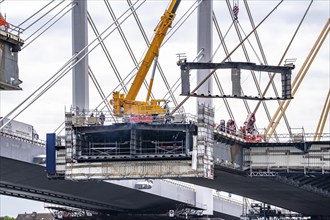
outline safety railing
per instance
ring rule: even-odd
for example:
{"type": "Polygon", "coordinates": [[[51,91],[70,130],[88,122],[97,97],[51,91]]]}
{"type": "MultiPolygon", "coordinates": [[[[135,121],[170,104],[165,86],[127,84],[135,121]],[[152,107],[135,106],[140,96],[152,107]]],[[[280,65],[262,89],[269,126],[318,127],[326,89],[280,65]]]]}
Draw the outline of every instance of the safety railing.
{"type": "Polygon", "coordinates": [[[20,134],[12,133],[7,132],[3,130],[4,131],[0,131],[0,135],[6,137],[7,137],[18,140],[23,142],[27,142],[32,144],[39,145],[45,147],[45,141],[40,139],[36,139],[32,137],[25,136],[20,134]]]}
{"type": "MultiPolygon", "coordinates": [[[[72,119],[73,126],[95,126],[110,125],[116,123],[140,123],[161,124],[165,124],[172,123],[170,124],[190,123],[198,125],[198,116],[187,113],[180,112],[171,116],[169,114],[161,115],[152,115],[148,114],[134,115],[126,115],[122,117],[117,117],[106,111],[90,110],[83,110],[71,109],[72,119]]],[[[330,141],[330,133],[314,134],[316,133],[305,133],[303,128],[298,129],[292,128],[290,133],[284,134],[277,134],[277,140],[273,134],[272,136],[264,135],[264,129],[255,129],[251,132],[248,133],[243,131],[242,128],[236,128],[236,126],[232,126],[214,123],[213,125],[215,132],[234,138],[239,138],[241,141],[254,143],[265,142],[265,140],[269,140],[269,142],[294,143],[301,142],[312,141],[315,136],[319,137],[323,140],[330,141]]]]}
{"type": "Polygon", "coordinates": [[[171,116],[169,114],[161,115],[142,114],[136,115],[126,115],[122,117],[117,117],[112,115],[112,113],[107,111],[89,110],[84,109],[84,110],[75,109],[71,109],[71,111],[66,113],[68,115],[69,113],[72,118],[72,124],[75,126],[95,126],[110,125],[116,123],[150,123],[154,124],[183,123],[197,123],[197,117],[193,115],[189,114],[178,113],[171,116]]]}

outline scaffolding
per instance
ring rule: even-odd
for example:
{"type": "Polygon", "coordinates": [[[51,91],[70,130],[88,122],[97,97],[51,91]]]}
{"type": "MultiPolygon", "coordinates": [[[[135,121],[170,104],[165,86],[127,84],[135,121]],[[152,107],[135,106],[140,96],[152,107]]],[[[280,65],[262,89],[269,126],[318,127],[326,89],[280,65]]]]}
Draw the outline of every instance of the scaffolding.
{"type": "Polygon", "coordinates": [[[197,138],[198,142],[197,147],[197,152],[198,164],[202,165],[203,167],[204,173],[204,177],[211,179],[215,178],[214,177],[214,169],[213,154],[214,134],[213,136],[214,128],[214,109],[210,107],[203,104],[198,104],[198,120],[197,118],[198,132],[197,138]]]}

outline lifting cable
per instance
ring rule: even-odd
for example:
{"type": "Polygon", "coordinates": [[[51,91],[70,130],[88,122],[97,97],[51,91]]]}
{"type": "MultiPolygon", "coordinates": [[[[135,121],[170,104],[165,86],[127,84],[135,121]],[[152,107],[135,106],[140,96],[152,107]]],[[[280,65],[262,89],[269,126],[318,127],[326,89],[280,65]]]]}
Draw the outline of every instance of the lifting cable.
{"type": "MultiPolygon", "coordinates": [[[[280,66],[284,59],[294,39],[310,8],[313,2],[313,0],[312,0],[309,5],[304,14],[300,22],[291,39],[289,43],[278,64],[280,66]]],[[[275,76],[275,73],[271,74],[269,72],[270,79],[262,95],[263,96],[265,96],[268,89],[271,83],[277,98],[279,96],[277,91],[273,80],[275,76]]],[[[267,63],[266,58],[262,49],[259,37],[258,36],[257,32],[255,32],[255,34],[258,44],[261,49],[262,55],[266,65],[267,63]]],[[[289,123],[285,113],[284,113],[283,117],[289,133],[291,133],[291,131],[289,123]]],[[[254,22],[253,22],[251,14],[247,3],[246,0],[244,0],[251,22],[253,28],[254,24],[254,22]]],[[[253,112],[256,113],[261,103],[259,100],[253,112]]],[[[280,106],[280,102],[278,99],[278,103],[280,106]]]]}
{"type": "MultiPolygon", "coordinates": [[[[251,34],[268,18],[277,8],[283,1],[284,0],[281,0],[267,15],[248,35],[224,58],[222,62],[224,62],[240,47],[251,34]]],[[[197,91],[208,79],[210,77],[216,72],[216,70],[212,70],[195,88],[195,89],[190,92],[193,93],[197,91]]],[[[190,96],[186,96],[179,104],[179,105],[174,108],[171,112],[170,115],[172,115],[188,100],[190,96]]]]}
{"type": "MultiPolygon", "coordinates": [[[[101,34],[90,43],[83,48],[71,58],[50,78],[39,87],[16,107],[0,120],[0,122],[4,120],[4,118],[9,118],[9,116],[19,109],[19,108],[44,87],[45,87],[41,92],[34,97],[32,101],[31,101],[20,111],[13,117],[1,126],[0,129],[2,129],[9,123],[19,115],[33,103],[38,99],[47,91],[70,71],[73,67],[75,65],[81,61],[83,59],[96,48],[99,44],[100,43],[96,43],[96,45],[90,49],[87,53],[83,54],[87,48],[93,44],[97,39],[99,37],[106,33],[114,24],[113,22],[109,27],[104,30],[101,34]],[[83,55],[78,59],[76,58],[80,55],[83,55]]],[[[117,20],[121,19],[123,20],[119,23],[122,23],[128,19],[131,14],[132,16],[132,12],[125,17],[123,16],[131,10],[130,6],[117,20]]],[[[110,34],[114,32],[116,28],[115,28],[108,33],[107,33],[103,40],[105,40],[110,34]]],[[[145,1],[144,1],[138,5],[133,11],[134,11],[138,9],[145,1]]],[[[136,2],[135,1],[134,5],[138,3],[136,2]]]]}
{"type": "Polygon", "coordinates": [[[71,4],[71,3],[69,4],[59,12],[55,15],[42,26],[33,33],[27,38],[25,39],[26,41],[35,34],[43,28],[50,22],[54,19],[61,13],[69,6],[71,5],[72,6],[67,10],[58,18],[53,22],[44,30],[40,33],[27,44],[22,47],[22,51],[24,49],[32,43],[39,37],[44,33],[56,23],[69,12],[75,7],[77,3],[76,3],[72,5],[71,4]]]}
{"type": "MultiPolygon", "coordinates": [[[[150,42],[148,38],[136,12],[133,8],[131,0],[127,0],[127,2],[130,7],[133,11],[134,12],[132,12],[136,22],[145,41],[149,48],[150,42]]],[[[171,90],[170,86],[162,69],[158,61],[157,66],[158,70],[168,91],[170,92],[171,96],[171,98],[175,106],[178,104],[176,99],[172,91],[171,90]]]]}

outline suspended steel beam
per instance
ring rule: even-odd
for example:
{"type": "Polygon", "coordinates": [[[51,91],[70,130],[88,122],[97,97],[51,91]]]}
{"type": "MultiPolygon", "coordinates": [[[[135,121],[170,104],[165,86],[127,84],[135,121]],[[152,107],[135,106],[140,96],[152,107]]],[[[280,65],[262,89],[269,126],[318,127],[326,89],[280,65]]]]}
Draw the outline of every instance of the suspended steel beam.
{"type": "Polygon", "coordinates": [[[206,98],[217,98],[215,97],[224,98],[237,98],[257,100],[266,100],[287,99],[291,99],[291,74],[292,74],[291,70],[294,69],[294,66],[279,66],[261,65],[257,65],[253,63],[239,62],[210,63],[192,62],[188,62],[184,59],[179,61],[178,64],[181,70],[182,88],[182,95],[192,96],[206,98]],[[190,69],[208,69],[206,70],[214,69],[231,69],[240,77],[240,69],[251,70],[255,71],[268,72],[281,73],[282,91],[282,97],[271,97],[269,98],[257,96],[256,97],[248,96],[242,96],[240,93],[241,87],[240,82],[233,81],[233,95],[225,95],[221,96],[217,95],[215,96],[210,93],[199,93],[197,90],[197,93],[190,93],[190,69]]]}

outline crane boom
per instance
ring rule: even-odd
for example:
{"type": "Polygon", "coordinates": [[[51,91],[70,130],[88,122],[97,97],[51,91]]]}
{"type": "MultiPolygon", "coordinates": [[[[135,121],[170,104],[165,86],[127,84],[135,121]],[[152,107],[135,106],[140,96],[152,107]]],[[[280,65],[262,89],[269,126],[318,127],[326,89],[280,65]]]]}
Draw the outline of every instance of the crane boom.
{"type": "Polygon", "coordinates": [[[165,100],[153,100],[149,101],[149,99],[153,82],[153,77],[152,75],[148,91],[147,101],[135,101],[139,91],[153,61],[157,62],[157,59],[159,54],[159,50],[166,35],[169,28],[174,20],[176,11],[181,1],[182,0],[172,0],[168,8],[164,13],[155,29],[155,34],[151,42],[148,50],[144,57],[139,69],[129,90],[126,96],[117,92],[113,92],[113,98],[110,102],[113,106],[114,111],[114,115],[119,116],[133,114],[165,114],[167,111],[167,109],[160,106],[160,102],[165,102],[165,100]]]}
{"type": "Polygon", "coordinates": [[[181,0],[172,0],[172,1],[169,7],[165,12],[156,28],[154,37],[146,54],[138,71],[130,89],[126,97],[127,100],[135,100],[136,97],[148,72],[153,61],[155,57],[158,57],[159,53],[159,49],[165,37],[167,32],[173,21],[175,16],[175,13],[178,7],[181,0]]]}

